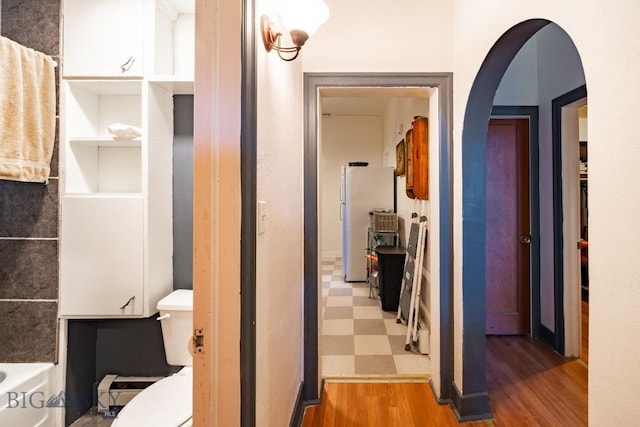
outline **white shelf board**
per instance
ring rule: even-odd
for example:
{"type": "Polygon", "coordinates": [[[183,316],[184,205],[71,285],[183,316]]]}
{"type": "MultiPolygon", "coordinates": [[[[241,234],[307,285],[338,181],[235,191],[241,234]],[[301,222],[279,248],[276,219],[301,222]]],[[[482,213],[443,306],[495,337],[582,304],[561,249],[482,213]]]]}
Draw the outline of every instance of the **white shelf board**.
{"type": "Polygon", "coordinates": [[[142,91],[142,79],[135,79],[131,78],[125,79],[120,78],[106,79],[78,78],[65,78],[66,83],[72,88],[80,88],[86,91],[102,95],[140,95],[142,91]]]}
{"type": "Polygon", "coordinates": [[[73,192],[65,193],[63,197],[69,199],[73,198],[82,199],[136,199],[136,198],[140,199],[144,198],[143,193],[109,193],[89,192],[85,193],[73,192]]]}
{"type": "Polygon", "coordinates": [[[194,83],[192,78],[184,76],[166,75],[156,75],[149,77],[148,82],[162,87],[175,95],[189,95],[194,93],[194,83]]]}
{"type": "Polygon", "coordinates": [[[77,143],[87,145],[99,146],[104,147],[141,147],[142,141],[140,138],[129,139],[121,138],[116,138],[105,136],[99,136],[97,137],[73,137],[68,140],[72,143],[77,143]]]}

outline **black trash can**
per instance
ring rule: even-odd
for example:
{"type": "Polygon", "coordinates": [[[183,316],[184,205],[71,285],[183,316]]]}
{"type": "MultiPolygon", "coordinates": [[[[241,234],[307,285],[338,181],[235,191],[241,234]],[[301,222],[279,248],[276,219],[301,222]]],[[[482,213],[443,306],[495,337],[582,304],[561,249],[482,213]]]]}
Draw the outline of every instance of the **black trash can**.
{"type": "Polygon", "coordinates": [[[406,248],[393,246],[379,246],[374,249],[378,257],[379,279],[379,293],[381,300],[382,309],[385,311],[397,311],[398,307],[406,252],[406,248]]]}

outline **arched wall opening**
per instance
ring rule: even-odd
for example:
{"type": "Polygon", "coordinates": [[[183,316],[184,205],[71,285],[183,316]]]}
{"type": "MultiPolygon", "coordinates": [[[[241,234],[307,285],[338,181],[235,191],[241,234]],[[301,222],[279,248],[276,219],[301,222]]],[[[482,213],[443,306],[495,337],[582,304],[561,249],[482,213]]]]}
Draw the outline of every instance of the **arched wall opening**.
{"type": "MultiPolygon", "coordinates": [[[[454,408],[460,419],[464,421],[491,417],[485,374],[486,358],[485,326],[486,322],[486,259],[485,255],[486,233],[486,148],[488,125],[495,103],[496,93],[506,72],[515,56],[532,36],[552,22],[544,19],[532,19],[520,23],[512,27],[499,38],[488,53],[472,85],[465,111],[462,133],[462,260],[462,342],[460,347],[462,366],[457,366],[452,395],[454,408]]],[[[562,289],[555,289],[551,298],[552,306],[544,316],[552,333],[562,319],[562,307],[553,309],[553,295],[561,295],[562,289]]],[[[551,149],[547,146],[548,155],[540,156],[540,175],[545,171],[556,173],[551,157],[551,149]]],[[[551,109],[551,104],[547,105],[546,99],[540,99],[541,117],[551,109]]],[[[543,266],[554,281],[553,259],[550,265],[543,266]]],[[[553,235],[546,236],[547,249],[553,250],[553,235]]],[[[545,203],[555,211],[555,199],[549,196],[545,203]]],[[[564,34],[576,57],[580,58],[569,37],[564,34]]],[[[584,76],[580,62],[578,74],[584,85],[584,76]]],[[[537,239],[536,244],[540,244],[540,235],[531,237],[537,239]]],[[[540,322],[540,307],[538,307],[537,322],[540,322]]],[[[567,91],[559,88],[558,96],[567,91]]],[[[536,324],[531,327],[538,334],[536,324]]],[[[553,283],[555,288],[563,283],[553,283]]],[[[540,186],[546,189],[546,182],[540,186]]],[[[536,323],[536,314],[532,319],[536,323]]],[[[532,292],[540,292],[534,288],[532,292]]]]}

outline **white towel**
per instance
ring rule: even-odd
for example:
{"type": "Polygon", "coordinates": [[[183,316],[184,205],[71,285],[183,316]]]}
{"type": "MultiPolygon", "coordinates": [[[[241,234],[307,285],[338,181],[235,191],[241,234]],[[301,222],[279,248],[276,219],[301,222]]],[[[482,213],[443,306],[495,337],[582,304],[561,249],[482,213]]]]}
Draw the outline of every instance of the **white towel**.
{"type": "Polygon", "coordinates": [[[5,37],[0,37],[0,179],[31,182],[48,182],[51,158],[54,146],[56,122],[55,118],[56,108],[54,61],[47,55],[21,45],[5,37]]]}

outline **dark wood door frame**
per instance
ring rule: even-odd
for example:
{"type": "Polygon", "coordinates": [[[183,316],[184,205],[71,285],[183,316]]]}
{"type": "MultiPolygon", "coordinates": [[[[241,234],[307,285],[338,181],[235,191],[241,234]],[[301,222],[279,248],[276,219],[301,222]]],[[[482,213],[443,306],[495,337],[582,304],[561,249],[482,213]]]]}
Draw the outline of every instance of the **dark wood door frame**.
{"type": "Polygon", "coordinates": [[[437,87],[439,91],[439,138],[440,198],[440,284],[440,300],[432,303],[440,305],[441,340],[439,344],[441,356],[441,368],[440,399],[445,402],[450,400],[450,385],[453,380],[453,241],[453,210],[452,187],[453,183],[452,134],[452,73],[304,73],[304,303],[304,372],[302,390],[302,400],[309,403],[319,399],[318,338],[318,265],[319,247],[317,215],[318,207],[318,122],[317,118],[319,89],[325,87],[437,87]]]}
{"type": "Polygon", "coordinates": [[[540,290],[540,207],[539,184],[539,106],[493,106],[491,114],[491,118],[525,118],[529,120],[529,155],[530,171],[529,175],[530,195],[529,203],[531,240],[530,247],[530,295],[531,337],[540,337],[541,319],[540,290]]]}

